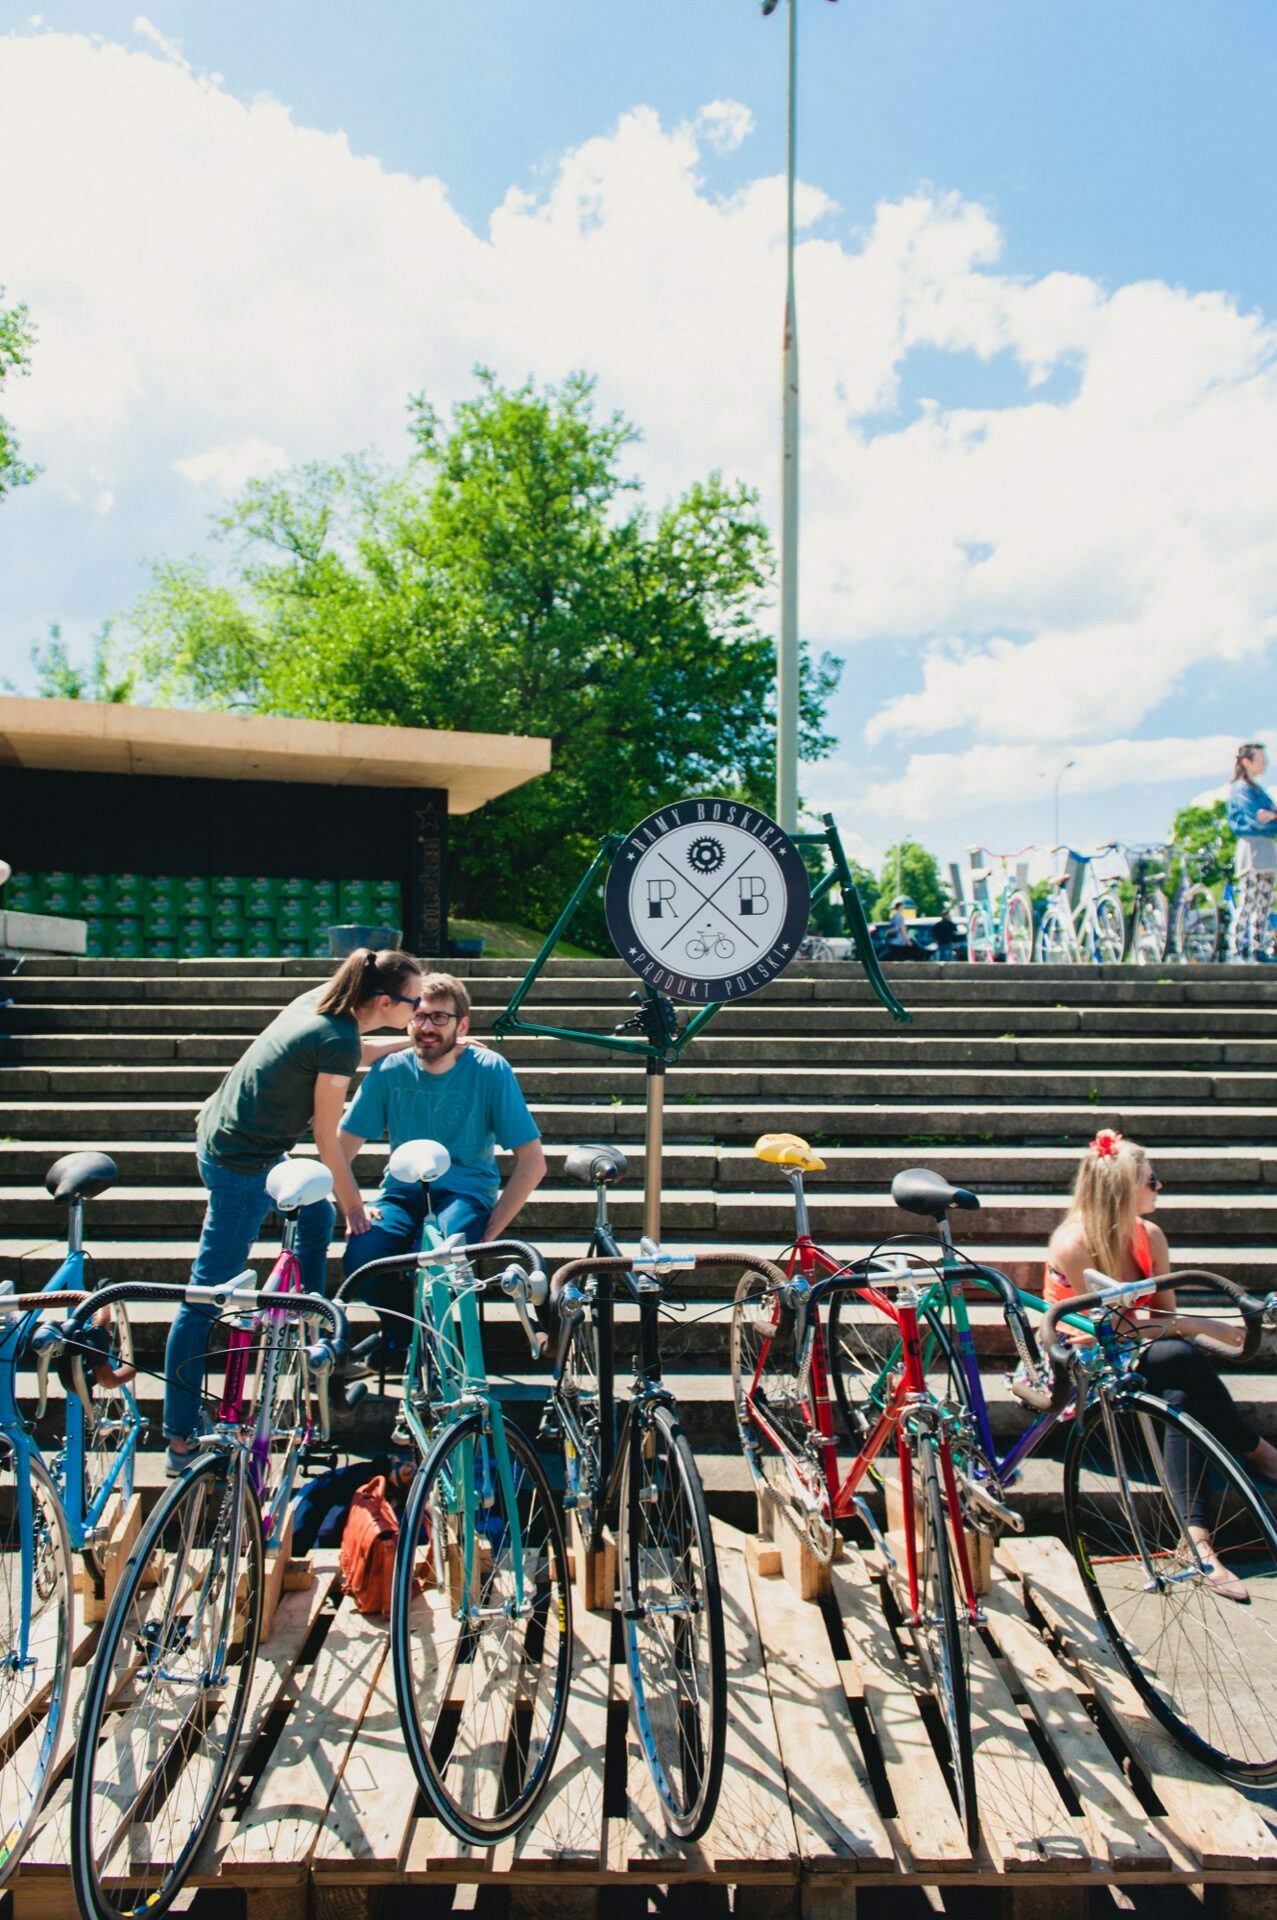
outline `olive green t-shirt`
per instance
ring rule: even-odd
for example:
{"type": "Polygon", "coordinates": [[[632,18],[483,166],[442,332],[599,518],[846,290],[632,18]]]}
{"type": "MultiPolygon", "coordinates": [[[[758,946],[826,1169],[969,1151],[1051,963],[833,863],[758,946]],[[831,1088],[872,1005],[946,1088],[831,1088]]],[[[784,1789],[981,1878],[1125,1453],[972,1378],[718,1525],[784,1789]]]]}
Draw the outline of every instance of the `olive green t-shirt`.
{"type": "Polygon", "coordinates": [[[353,1016],[320,1014],[315,1007],[325,988],[317,987],[293,1000],[256,1039],[200,1111],[197,1124],[198,1150],[233,1170],[252,1173],[265,1170],[296,1144],[311,1124],[316,1076],[322,1073],[353,1076],[359,1065],[361,1049],[359,1030],[353,1016]]]}

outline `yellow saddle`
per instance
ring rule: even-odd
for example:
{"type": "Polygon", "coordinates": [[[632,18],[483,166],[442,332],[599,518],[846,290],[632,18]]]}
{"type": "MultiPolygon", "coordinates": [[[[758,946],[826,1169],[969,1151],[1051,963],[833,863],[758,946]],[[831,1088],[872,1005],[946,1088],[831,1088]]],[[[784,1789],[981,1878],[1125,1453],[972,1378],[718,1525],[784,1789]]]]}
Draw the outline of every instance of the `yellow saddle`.
{"type": "Polygon", "coordinates": [[[784,1167],[796,1167],[805,1173],[824,1171],[827,1163],[801,1138],[793,1133],[765,1133],[757,1139],[754,1146],[755,1155],[762,1161],[784,1167]]]}

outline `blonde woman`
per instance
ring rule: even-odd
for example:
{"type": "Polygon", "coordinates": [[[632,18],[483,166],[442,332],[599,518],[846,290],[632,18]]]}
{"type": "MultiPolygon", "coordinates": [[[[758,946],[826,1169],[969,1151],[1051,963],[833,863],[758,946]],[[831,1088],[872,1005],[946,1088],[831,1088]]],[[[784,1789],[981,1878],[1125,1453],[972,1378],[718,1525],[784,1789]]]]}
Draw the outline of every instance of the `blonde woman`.
{"type": "MultiPolygon", "coordinates": [[[[1156,1285],[1171,1269],[1166,1235],[1152,1218],[1162,1186],[1144,1148],[1111,1129],[1102,1129],[1088,1147],[1078,1168],[1071,1207],[1049,1242],[1044,1293],[1051,1303],[1087,1290],[1085,1271],[1092,1268],[1119,1282],[1150,1280],[1149,1294],[1131,1318],[1142,1328],[1158,1332],[1140,1358],[1140,1372],[1151,1392],[1193,1418],[1241,1460],[1252,1479],[1262,1486],[1277,1486],[1277,1447],[1262,1439],[1240,1413],[1210,1359],[1184,1335],[1200,1331],[1241,1347],[1242,1333],[1232,1324],[1178,1316],[1174,1289],[1156,1285]]],[[[1243,1603],[1248,1597],[1244,1583],[1219,1564],[1212,1578],[1222,1593],[1243,1603]]],[[[1193,1523],[1189,1530],[1200,1546],[1210,1547],[1209,1530],[1193,1523]]]]}

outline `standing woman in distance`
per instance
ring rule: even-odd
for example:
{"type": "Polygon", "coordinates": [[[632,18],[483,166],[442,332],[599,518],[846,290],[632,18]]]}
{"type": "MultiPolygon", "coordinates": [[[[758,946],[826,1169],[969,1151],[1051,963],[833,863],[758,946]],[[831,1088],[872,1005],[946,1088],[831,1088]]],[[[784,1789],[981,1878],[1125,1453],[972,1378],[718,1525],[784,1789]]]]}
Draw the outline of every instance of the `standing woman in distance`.
{"type": "Polygon", "coordinates": [[[1263,743],[1244,743],[1238,749],[1227,804],[1228,823],[1237,835],[1235,870],[1238,882],[1238,907],[1233,923],[1229,957],[1233,960],[1259,961],[1265,944],[1277,872],[1277,805],[1258,781],[1267,766],[1263,743]]]}
{"type": "MultiPolygon", "coordinates": [[[[405,1032],[421,988],[420,962],[403,951],[358,949],[343,962],[329,982],[295,997],[257,1038],[198,1113],[196,1159],[209,1198],[190,1284],[195,1287],[216,1285],[241,1272],[270,1206],[266,1174],[311,1127],[319,1156],[333,1176],[334,1193],[350,1234],[365,1233],[370,1225],[337,1130],[356,1068],[410,1045],[405,1032]],[[399,1029],[398,1037],[373,1040],[367,1034],[385,1028],[399,1029]]],[[[201,1431],[199,1396],[214,1312],[186,1301],[175,1316],[166,1347],[164,1428],[170,1474],[181,1473],[201,1431]]],[[[300,1210],[297,1250],[307,1290],[323,1294],[335,1210],[325,1199],[300,1210]]]]}

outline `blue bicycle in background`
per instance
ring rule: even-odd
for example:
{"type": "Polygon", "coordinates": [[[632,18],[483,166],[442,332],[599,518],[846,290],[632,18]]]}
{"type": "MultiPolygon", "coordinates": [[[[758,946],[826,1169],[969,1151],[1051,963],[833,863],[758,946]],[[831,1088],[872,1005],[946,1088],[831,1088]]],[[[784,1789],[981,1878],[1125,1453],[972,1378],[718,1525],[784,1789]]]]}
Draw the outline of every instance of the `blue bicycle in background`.
{"type": "Polygon", "coordinates": [[[72,1650],[72,1553],[82,1555],[87,1586],[102,1597],[106,1546],[115,1495],[126,1500],[132,1490],[134,1457],[146,1427],[129,1384],[134,1376],[132,1339],[125,1312],[118,1304],[97,1314],[84,1340],[58,1362],[65,1396],[65,1430],[60,1450],[47,1461],[38,1434],[47,1412],[50,1366],[60,1343],[60,1328],[42,1315],[94,1290],[93,1258],[83,1246],[84,1205],[116,1179],[116,1165],[103,1153],[83,1152],[62,1157],[46,1174],[46,1189],[68,1211],[67,1256],[39,1294],[15,1296],[9,1282],[0,1293],[0,1884],[12,1871],[35,1824],[55,1765],[65,1712],[72,1650]],[[31,1401],[29,1373],[35,1365],[35,1413],[24,1411],[31,1401]]]}

